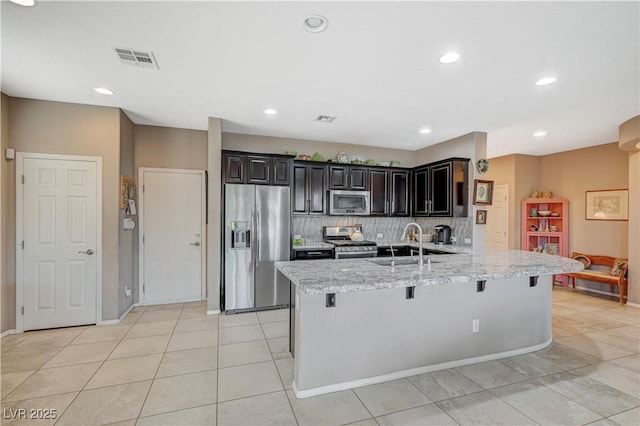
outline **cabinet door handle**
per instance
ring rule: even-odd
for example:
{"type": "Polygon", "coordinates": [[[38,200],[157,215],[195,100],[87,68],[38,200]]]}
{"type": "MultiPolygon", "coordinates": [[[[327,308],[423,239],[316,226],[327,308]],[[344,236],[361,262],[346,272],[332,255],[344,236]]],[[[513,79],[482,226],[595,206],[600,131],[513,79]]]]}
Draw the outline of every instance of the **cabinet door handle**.
{"type": "Polygon", "coordinates": [[[311,212],[311,201],[309,198],[307,201],[307,211],[310,212],[311,212]]]}

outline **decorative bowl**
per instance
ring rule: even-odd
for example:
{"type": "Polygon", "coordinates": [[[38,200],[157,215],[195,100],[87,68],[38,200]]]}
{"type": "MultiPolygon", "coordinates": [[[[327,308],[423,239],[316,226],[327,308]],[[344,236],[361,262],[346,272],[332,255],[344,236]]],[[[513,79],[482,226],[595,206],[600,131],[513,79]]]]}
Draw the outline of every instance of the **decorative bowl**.
{"type": "Polygon", "coordinates": [[[367,159],[365,162],[366,165],[374,166],[377,165],[377,161],[374,159],[367,159]]]}
{"type": "Polygon", "coordinates": [[[546,217],[550,215],[551,215],[552,212],[550,211],[538,211],[538,215],[542,217],[546,217]]]}
{"type": "Polygon", "coordinates": [[[391,162],[389,161],[380,161],[382,162],[378,162],[377,165],[386,167],[390,166],[391,162]]]}
{"type": "Polygon", "coordinates": [[[392,167],[396,167],[400,166],[401,162],[397,160],[393,160],[390,162],[390,166],[392,167]]]}
{"type": "Polygon", "coordinates": [[[551,215],[553,217],[559,217],[560,215],[560,214],[556,212],[552,212],[551,215]]]}
{"type": "Polygon", "coordinates": [[[538,232],[539,230],[539,229],[535,224],[531,224],[530,226],[530,230],[534,232],[538,232]]]}

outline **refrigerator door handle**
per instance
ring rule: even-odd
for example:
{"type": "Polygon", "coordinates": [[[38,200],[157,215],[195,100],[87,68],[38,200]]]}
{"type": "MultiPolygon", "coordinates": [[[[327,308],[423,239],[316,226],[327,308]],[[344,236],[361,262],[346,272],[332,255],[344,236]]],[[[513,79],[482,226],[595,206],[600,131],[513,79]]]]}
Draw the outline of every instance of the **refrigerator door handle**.
{"type": "MultiPolygon", "coordinates": [[[[255,208],[256,214],[256,230],[261,230],[261,217],[260,210],[261,206],[260,205],[256,203],[256,210],[255,208]]],[[[255,258],[255,259],[256,268],[259,267],[259,265],[261,257],[261,245],[262,241],[257,241],[257,254],[255,258]]]]}
{"type": "Polygon", "coordinates": [[[259,236],[258,219],[257,221],[258,213],[257,214],[258,209],[257,202],[252,208],[252,226],[255,232],[253,233],[252,238],[251,245],[252,243],[251,255],[254,267],[255,268],[259,267],[258,251],[260,242],[258,236],[259,236]]]}

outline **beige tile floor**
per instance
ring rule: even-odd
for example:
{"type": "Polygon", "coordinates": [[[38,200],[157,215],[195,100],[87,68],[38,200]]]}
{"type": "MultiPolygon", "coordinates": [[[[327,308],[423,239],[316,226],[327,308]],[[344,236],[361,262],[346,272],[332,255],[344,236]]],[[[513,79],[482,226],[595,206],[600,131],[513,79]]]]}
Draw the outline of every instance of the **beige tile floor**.
{"type": "Polygon", "coordinates": [[[120,325],[83,327],[25,333],[5,337],[1,342],[2,424],[81,424],[158,425],[215,424],[226,425],[299,424],[303,425],[484,424],[640,425],[640,310],[619,306],[616,301],[565,290],[555,290],[553,307],[554,343],[543,351],[420,375],[385,383],[299,400],[292,393],[293,360],[288,352],[288,310],[225,316],[206,316],[203,303],[193,303],[135,308],[120,325]],[[37,421],[9,419],[17,408],[43,415],[55,410],[56,418],[37,421]]]}

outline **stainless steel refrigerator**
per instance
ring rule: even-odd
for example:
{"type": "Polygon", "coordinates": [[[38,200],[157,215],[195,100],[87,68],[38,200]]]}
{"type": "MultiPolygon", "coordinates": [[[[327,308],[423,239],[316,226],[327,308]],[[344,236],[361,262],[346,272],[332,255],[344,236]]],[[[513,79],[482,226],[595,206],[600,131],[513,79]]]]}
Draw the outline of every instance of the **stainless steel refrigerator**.
{"type": "Polygon", "coordinates": [[[289,260],[290,252],[290,224],[291,220],[290,199],[290,189],[285,187],[254,185],[243,185],[225,184],[224,233],[224,309],[229,313],[272,308],[289,305],[289,281],[275,269],[275,261],[289,260]]]}

